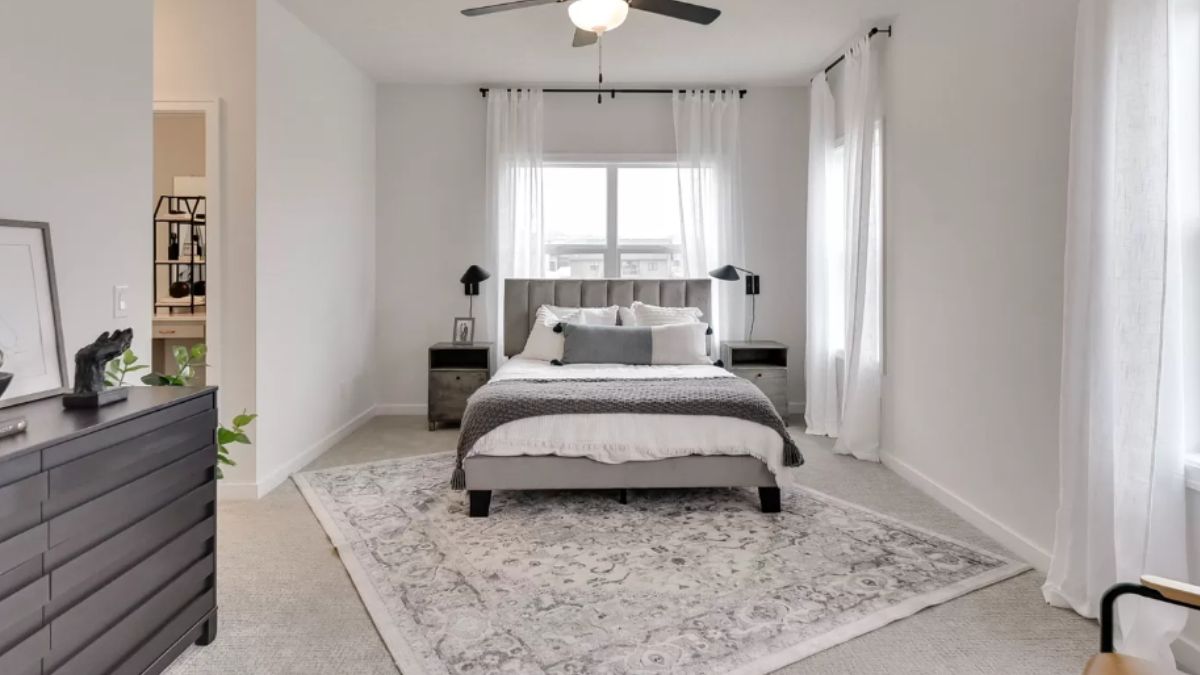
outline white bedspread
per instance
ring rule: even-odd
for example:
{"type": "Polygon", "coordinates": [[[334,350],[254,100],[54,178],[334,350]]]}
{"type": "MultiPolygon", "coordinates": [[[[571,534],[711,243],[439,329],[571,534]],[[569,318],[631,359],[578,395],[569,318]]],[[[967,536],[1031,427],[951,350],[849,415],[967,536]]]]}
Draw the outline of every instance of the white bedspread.
{"type": "MultiPolygon", "coordinates": [[[[783,442],[777,433],[768,427],[740,419],[714,416],[613,414],[545,415],[503,424],[477,441],[468,455],[507,456],[545,456],[584,457],[611,464],[693,455],[751,455],[763,461],[783,484],[790,473],[782,466],[783,442]]],[[[531,379],[642,379],[736,377],[726,370],[713,366],[632,366],[608,364],[587,364],[556,366],[544,361],[512,358],[498,370],[492,381],[531,379]]]]}

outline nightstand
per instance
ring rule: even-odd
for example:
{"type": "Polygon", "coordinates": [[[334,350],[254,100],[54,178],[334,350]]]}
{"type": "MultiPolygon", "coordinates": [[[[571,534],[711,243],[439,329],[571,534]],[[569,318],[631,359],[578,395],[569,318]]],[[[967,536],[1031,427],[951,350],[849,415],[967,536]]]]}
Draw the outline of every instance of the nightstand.
{"type": "Polygon", "coordinates": [[[788,419],[788,394],[787,377],[788,347],[784,344],[772,341],[754,341],[752,342],[723,342],[721,348],[721,358],[725,368],[736,375],[752,382],[768,396],[782,418],[788,419]]]}
{"type": "Polygon", "coordinates": [[[467,399],[490,379],[492,358],[492,343],[480,343],[466,345],[447,343],[439,343],[429,348],[428,374],[428,421],[430,431],[436,430],[440,424],[459,424],[465,410],[467,399]]]}

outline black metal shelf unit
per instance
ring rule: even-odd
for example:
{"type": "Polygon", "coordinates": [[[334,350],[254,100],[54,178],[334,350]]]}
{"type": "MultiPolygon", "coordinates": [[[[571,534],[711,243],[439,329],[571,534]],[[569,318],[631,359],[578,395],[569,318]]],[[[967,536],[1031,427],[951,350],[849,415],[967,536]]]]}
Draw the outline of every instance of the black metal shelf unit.
{"type": "Polygon", "coordinates": [[[206,198],[202,196],[161,195],[156,205],[154,214],[153,261],[155,315],[161,308],[174,315],[178,309],[192,314],[206,306],[206,255],[207,249],[206,216],[206,198]],[[159,243],[162,236],[167,236],[167,244],[164,248],[159,243]],[[164,266],[166,288],[162,288],[164,277],[158,273],[164,266]],[[166,257],[160,257],[165,249],[166,257]]]}

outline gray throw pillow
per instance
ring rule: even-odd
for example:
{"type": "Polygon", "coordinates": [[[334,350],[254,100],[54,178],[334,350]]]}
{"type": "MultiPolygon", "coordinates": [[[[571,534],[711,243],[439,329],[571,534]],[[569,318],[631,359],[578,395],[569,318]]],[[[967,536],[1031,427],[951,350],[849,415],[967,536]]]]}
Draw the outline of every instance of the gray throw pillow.
{"type": "Polygon", "coordinates": [[[564,336],[563,364],[594,363],[607,364],[652,365],[653,345],[651,329],[647,327],[582,325],[578,324],[560,324],[555,330],[561,330],[564,336]]]}

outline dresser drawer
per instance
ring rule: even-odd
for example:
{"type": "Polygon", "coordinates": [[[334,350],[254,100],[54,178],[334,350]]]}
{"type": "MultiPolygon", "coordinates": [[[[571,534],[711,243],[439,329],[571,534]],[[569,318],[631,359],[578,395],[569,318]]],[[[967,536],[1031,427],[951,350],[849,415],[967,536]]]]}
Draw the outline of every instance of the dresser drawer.
{"type": "Polygon", "coordinates": [[[157,430],[176,422],[215,408],[215,398],[211,393],[174,405],[167,409],[137,417],[79,438],[43,450],[43,467],[48,469],[93,453],[98,449],[116,445],[157,430]]]}
{"type": "Polygon", "coordinates": [[[765,367],[763,368],[731,368],[729,371],[753,383],[769,398],[779,414],[786,420],[788,404],[787,389],[787,372],[786,368],[765,367]]]}
{"type": "Polygon", "coordinates": [[[42,658],[49,652],[50,634],[49,627],[44,627],[37,632],[21,642],[8,651],[0,654],[0,673],[16,675],[31,675],[41,673],[42,658]]]}
{"type": "Polygon", "coordinates": [[[153,637],[163,626],[182,613],[193,612],[198,620],[215,604],[215,594],[207,586],[207,579],[213,572],[215,565],[214,557],[210,554],[193,564],[110,628],[73,655],[60,653],[58,641],[46,661],[46,672],[55,675],[90,675],[114,672],[123,657],[153,637]]]}
{"type": "Polygon", "coordinates": [[[152,338],[161,339],[192,339],[203,340],[205,337],[205,328],[203,324],[193,322],[185,323],[155,323],[152,328],[152,338]]]}
{"type": "Polygon", "coordinates": [[[461,420],[468,398],[488,381],[489,374],[485,370],[437,370],[429,372],[429,419],[434,422],[457,422],[461,420]]]}
{"type": "Polygon", "coordinates": [[[0,542],[0,574],[6,573],[41,555],[47,550],[48,544],[47,534],[49,528],[43,523],[0,542]]]}
{"type": "Polygon", "coordinates": [[[55,617],[62,610],[57,601],[51,602],[46,611],[51,627],[52,649],[51,662],[58,662],[84,646],[100,635],[111,618],[124,616],[151,597],[155,589],[161,588],[198,561],[204,559],[209,561],[208,574],[213,572],[208,543],[215,534],[215,518],[209,518],[178,537],[115,579],[99,588],[87,597],[55,617]]]}
{"type": "Polygon", "coordinates": [[[102,540],[123,529],[197,487],[211,480],[215,449],[210,447],[195,452],[124,486],[64,513],[49,521],[49,542],[51,549],[47,554],[46,564],[51,570],[102,540]]]}
{"type": "Polygon", "coordinates": [[[47,474],[40,473],[0,488],[0,541],[34,526],[41,520],[41,506],[47,495],[47,474]]]}
{"type": "Polygon", "coordinates": [[[49,498],[45,515],[51,517],[134,480],[214,442],[217,416],[215,411],[209,410],[135,438],[116,446],[112,446],[56,467],[49,471],[49,498]]]}
{"type": "Polygon", "coordinates": [[[216,482],[211,482],[181,497],[172,503],[51,571],[52,613],[58,608],[71,606],[99,586],[107,583],[137,561],[144,558],[170,540],[211,516],[211,506],[216,496],[216,482]]]}
{"type": "Polygon", "coordinates": [[[0,652],[4,651],[37,630],[42,622],[41,608],[49,598],[50,581],[47,576],[42,577],[0,600],[0,652]]]}

